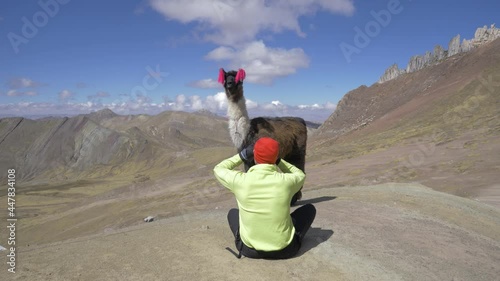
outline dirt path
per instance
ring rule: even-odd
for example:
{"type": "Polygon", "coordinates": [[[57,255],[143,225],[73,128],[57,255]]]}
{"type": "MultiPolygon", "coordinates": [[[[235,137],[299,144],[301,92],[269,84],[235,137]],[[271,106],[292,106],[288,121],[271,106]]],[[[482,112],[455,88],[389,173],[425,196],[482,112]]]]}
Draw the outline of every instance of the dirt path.
{"type": "Polygon", "coordinates": [[[234,199],[221,202],[216,209],[175,217],[127,228],[116,232],[91,236],[34,247],[21,247],[18,253],[17,274],[9,274],[3,264],[0,274],[0,280],[495,280],[500,274],[500,210],[479,202],[435,191],[419,185],[399,184],[385,184],[375,186],[361,187],[327,188],[305,191],[303,203],[314,203],[318,210],[317,218],[305,240],[299,256],[289,260],[275,261],[236,259],[225,247],[234,249],[233,240],[226,224],[226,210],[235,205],[234,199]]]}

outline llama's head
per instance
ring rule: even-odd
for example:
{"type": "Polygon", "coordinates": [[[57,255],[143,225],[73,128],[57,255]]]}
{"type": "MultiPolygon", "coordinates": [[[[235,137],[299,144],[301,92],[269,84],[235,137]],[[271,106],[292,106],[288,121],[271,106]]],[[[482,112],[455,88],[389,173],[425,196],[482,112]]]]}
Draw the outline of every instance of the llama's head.
{"type": "Polygon", "coordinates": [[[243,81],[246,75],[244,70],[240,69],[237,71],[232,70],[227,72],[222,68],[219,71],[218,82],[222,84],[224,87],[227,98],[231,101],[237,103],[243,96],[243,81]]]}

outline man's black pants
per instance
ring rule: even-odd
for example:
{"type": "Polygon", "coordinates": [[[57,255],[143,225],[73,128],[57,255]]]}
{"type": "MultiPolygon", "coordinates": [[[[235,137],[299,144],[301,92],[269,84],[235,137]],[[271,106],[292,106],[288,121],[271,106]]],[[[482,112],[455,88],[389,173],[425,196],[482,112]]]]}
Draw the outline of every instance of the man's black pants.
{"type": "Polygon", "coordinates": [[[276,251],[260,251],[246,246],[241,240],[239,234],[239,209],[231,209],[228,214],[228,220],[230,228],[235,238],[235,244],[240,253],[247,257],[252,258],[284,259],[286,259],[296,255],[301,246],[302,240],[315,219],[316,211],[315,207],[311,204],[307,204],[300,207],[290,214],[295,228],[295,236],[291,243],[283,249],[276,251]]]}

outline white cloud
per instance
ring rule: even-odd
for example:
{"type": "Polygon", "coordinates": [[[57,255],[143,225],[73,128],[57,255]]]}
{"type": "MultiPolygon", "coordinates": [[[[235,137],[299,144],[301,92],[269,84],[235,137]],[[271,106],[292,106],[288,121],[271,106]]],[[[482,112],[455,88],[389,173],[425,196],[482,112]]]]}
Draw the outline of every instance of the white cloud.
{"type": "Polygon", "coordinates": [[[283,104],[279,101],[272,101],[271,104],[275,106],[280,106],[283,104]]]}
{"type": "Polygon", "coordinates": [[[298,105],[297,108],[303,110],[321,110],[325,109],[328,110],[332,110],[332,111],[336,109],[336,104],[335,104],[331,102],[327,102],[324,104],[320,104],[304,105],[298,105]]]}
{"type": "Polygon", "coordinates": [[[174,103],[171,104],[171,106],[172,110],[183,111],[186,106],[185,104],[186,100],[186,99],[185,95],[181,94],[182,95],[177,95],[174,103]]]}
{"type": "Polygon", "coordinates": [[[36,82],[30,79],[31,78],[21,77],[17,77],[19,78],[14,78],[9,80],[7,83],[8,87],[11,89],[30,88],[36,88],[42,86],[43,84],[39,82],[36,82]]]}
{"type": "Polygon", "coordinates": [[[219,92],[213,96],[207,96],[205,100],[205,109],[206,109],[212,112],[220,112],[227,109],[227,100],[226,96],[224,92],[219,92]]]}
{"type": "Polygon", "coordinates": [[[266,104],[262,104],[261,107],[263,109],[269,111],[286,111],[288,108],[289,107],[283,104],[279,101],[273,101],[271,102],[266,104]]]}
{"type": "Polygon", "coordinates": [[[325,105],[325,108],[328,109],[335,110],[337,108],[337,104],[331,102],[327,102],[325,105]]]}
{"type": "Polygon", "coordinates": [[[9,90],[6,94],[6,95],[11,97],[18,96],[19,96],[20,92],[15,90],[9,90]]]}
{"type": "Polygon", "coordinates": [[[195,95],[196,96],[191,96],[189,100],[190,100],[191,109],[196,111],[204,109],[204,105],[202,100],[199,96],[195,95]]]}
{"type": "Polygon", "coordinates": [[[37,94],[37,92],[33,91],[27,91],[25,92],[12,89],[12,90],[7,91],[6,95],[11,97],[28,96],[36,96],[37,94]]]}
{"type": "Polygon", "coordinates": [[[259,104],[258,103],[248,99],[246,99],[246,103],[247,109],[248,110],[254,109],[259,107],[259,104]]]}
{"type": "Polygon", "coordinates": [[[205,57],[206,59],[217,60],[227,60],[234,59],[236,55],[234,49],[229,47],[222,46],[215,49],[208,53],[205,57]]]}
{"type": "Polygon", "coordinates": [[[66,90],[61,91],[59,94],[59,99],[63,101],[67,100],[73,97],[74,95],[74,93],[70,91],[65,89],[66,90]]]}
{"type": "MultiPolygon", "coordinates": [[[[226,116],[227,106],[227,100],[224,92],[220,92],[203,98],[196,95],[192,96],[180,95],[176,96],[173,101],[166,99],[160,103],[154,103],[150,98],[143,96],[139,96],[132,98],[128,95],[126,99],[109,103],[103,103],[90,101],[82,102],[46,103],[24,102],[5,104],[0,104],[0,112],[4,115],[32,116],[37,115],[63,115],[70,116],[87,113],[105,108],[108,108],[119,114],[137,114],[144,113],[152,115],[169,110],[193,112],[191,111],[207,110],[222,116],[226,116]]],[[[275,117],[282,116],[294,116],[301,117],[308,121],[323,122],[331,115],[336,105],[332,103],[292,106],[284,104],[280,101],[274,101],[267,103],[259,103],[247,99],[246,104],[250,117],[265,116],[275,117]]],[[[67,95],[67,98],[72,97],[72,95],[67,95]]]]}
{"type": "Polygon", "coordinates": [[[302,49],[296,48],[288,50],[280,48],[271,48],[266,46],[263,41],[256,41],[248,44],[239,50],[227,47],[218,47],[207,54],[205,58],[210,60],[223,61],[230,61],[229,66],[233,69],[244,68],[247,74],[246,81],[255,83],[266,84],[270,84],[275,78],[287,76],[295,73],[300,68],[305,68],[309,66],[309,59],[302,49]]]}
{"type": "Polygon", "coordinates": [[[203,39],[217,44],[233,46],[242,43],[254,40],[259,33],[266,31],[277,33],[285,31],[293,31],[302,37],[306,35],[300,27],[299,20],[302,16],[312,15],[321,10],[337,14],[352,15],[354,11],[353,0],[291,0],[287,1],[279,0],[254,0],[250,1],[238,0],[193,0],[189,1],[181,0],[150,0],[151,7],[169,20],[174,20],[185,24],[194,22],[198,24],[197,30],[201,30],[203,39]]]}
{"type": "MultiPolygon", "coordinates": [[[[336,104],[329,102],[322,104],[303,105],[295,106],[287,105],[277,100],[266,103],[258,103],[248,99],[247,98],[246,103],[248,112],[250,117],[265,116],[275,117],[284,116],[296,116],[301,117],[308,121],[321,122],[325,121],[333,112],[336,104]]],[[[220,92],[213,96],[208,96],[203,103],[203,108],[212,112],[225,116],[227,108],[227,100],[224,92],[220,92]],[[217,106],[213,105],[217,99],[217,106]]],[[[188,103],[186,107],[187,109],[190,105],[188,103]]]]}
{"type": "MultiPolygon", "coordinates": [[[[190,31],[196,40],[202,40],[215,43],[220,46],[212,51],[205,58],[217,61],[228,61],[230,67],[234,69],[243,68],[247,71],[247,81],[262,84],[271,84],[276,78],[291,75],[301,68],[309,67],[309,59],[302,49],[298,48],[287,49],[267,47],[264,42],[256,39],[261,38],[272,38],[273,34],[289,31],[295,32],[300,38],[308,35],[300,27],[300,19],[306,16],[312,16],[320,11],[348,16],[354,14],[354,7],[353,0],[256,0],[249,1],[241,0],[193,0],[189,1],[181,0],[149,0],[150,6],[170,21],[175,21],[185,24],[194,24],[194,28],[190,31]]],[[[192,87],[207,88],[218,88],[217,84],[211,78],[191,83],[192,87]]]]}
{"type": "Polygon", "coordinates": [[[210,79],[205,79],[197,81],[192,82],[187,85],[193,87],[198,88],[208,89],[213,88],[220,88],[221,86],[218,82],[213,79],[212,79],[208,78],[210,79]]]}

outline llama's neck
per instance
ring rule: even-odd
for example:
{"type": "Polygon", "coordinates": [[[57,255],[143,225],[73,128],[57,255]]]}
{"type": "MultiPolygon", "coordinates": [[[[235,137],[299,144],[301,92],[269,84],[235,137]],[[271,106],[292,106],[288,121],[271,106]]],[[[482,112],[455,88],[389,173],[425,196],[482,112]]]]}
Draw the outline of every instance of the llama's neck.
{"type": "Polygon", "coordinates": [[[245,102],[246,102],[244,97],[239,99],[236,103],[229,101],[228,106],[227,114],[229,118],[229,132],[233,143],[237,149],[241,149],[244,141],[249,131],[250,125],[249,117],[247,111],[245,102]]]}

